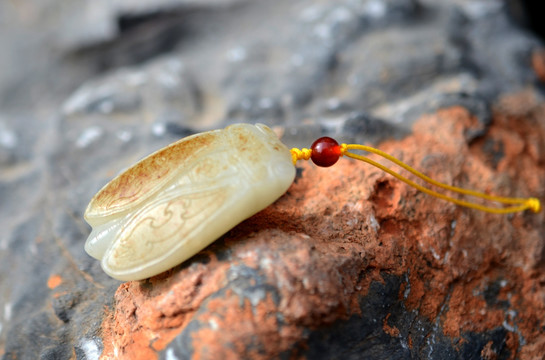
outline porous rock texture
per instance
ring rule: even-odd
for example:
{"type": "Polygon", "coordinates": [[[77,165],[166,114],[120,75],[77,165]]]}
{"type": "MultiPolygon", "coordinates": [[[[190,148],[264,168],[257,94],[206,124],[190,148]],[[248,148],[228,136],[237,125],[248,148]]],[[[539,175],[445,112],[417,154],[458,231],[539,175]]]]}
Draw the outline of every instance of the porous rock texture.
{"type": "MultiPolygon", "coordinates": [[[[124,283],[116,290],[114,306],[104,321],[104,356],[137,354],[143,359],[151,358],[164,349],[164,358],[263,358],[408,358],[425,356],[431,358],[507,358],[536,356],[544,351],[545,339],[541,330],[544,325],[543,216],[527,213],[504,216],[463,209],[422,194],[375,169],[353,161],[342,161],[335,167],[324,169],[304,164],[296,181],[286,194],[273,205],[239,225],[194,259],[164,274],[145,281],[124,283]]],[[[544,188],[543,147],[545,143],[545,105],[536,105],[523,109],[502,108],[502,113],[495,113],[487,135],[469,142],[466,135],[480,126],[478,120],[463,107],[450,107],[424,117],[415,124],[413,134],[402,140],[382,143],[380,148],[418,166],[436,179],[466,187],[525,196],[542,192],[544,188]],[[497,152],[483,151],[486,147],[501,149],[497,152]]],[[[522,96],[505,99],[505,103],[522,104],[529,100],[522,96]]]]}
{"type": "Polygon", "coordinates": [[[5,26],[0,46],[14,51],[1,51],[0,66],[13,71],[0,73],[0,316],[0,356],[4,359],[237,359],[241,358],[376,359],[541,359],[545,351],[545,260],[544,213],[491,214],[465,209],[421,193],[366,164],[345,158],[327,170],[299,161],[297,178],[287,193],[269,207],[230,230],[223,237],[186,262],[151,279],[122,283],[108,277],[82,249],[90,230],[81,216],[92,195],[117,173],[148,153],[185,135],[238,122],[262,122],[274,128],[288,146],[307,147],[317,136],[330,135],[342,142],[372,144],[442,182],[501,195],[545,199],[545,49],[539,39],[515,23],[511,11],[517,1],[348,0],[210,1],[163,0],[150,5],[128,0],[80,2],[65,7],[62,0],[52,0],[31,6],[0,3],[0,19],[5,26]]]}

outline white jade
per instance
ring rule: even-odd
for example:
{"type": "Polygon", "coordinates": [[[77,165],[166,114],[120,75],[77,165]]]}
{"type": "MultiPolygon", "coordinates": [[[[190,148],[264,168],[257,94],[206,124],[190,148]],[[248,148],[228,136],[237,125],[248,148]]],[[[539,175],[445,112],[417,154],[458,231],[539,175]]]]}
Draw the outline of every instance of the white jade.
{"type": "Polygon", "coordinates": [[[264,125],[235,124],[222,130],[216,130],[190,136],[180,140],[148,156],[118,176],[100,190],[92,199],[85,212],[85,219],[93,228],[85,245],[86,253],[101,261],[102,267],[107,274],[119,280],[140,280],[156,275],[181,263],[203,249],[237,224],[268,206],[285,193],[294,179],[295,171],[290,152],[279,140],[273,131],[264,125]]]}

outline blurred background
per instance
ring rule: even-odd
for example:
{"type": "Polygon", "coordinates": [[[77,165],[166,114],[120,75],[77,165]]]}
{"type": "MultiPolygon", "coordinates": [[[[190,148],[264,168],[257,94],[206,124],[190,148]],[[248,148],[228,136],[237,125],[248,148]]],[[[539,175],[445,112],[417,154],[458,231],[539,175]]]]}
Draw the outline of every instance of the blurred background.
{"type": "MultiPolygon", "coordinates": [[[[224,118],[235,110],[220,92],[218,81],[229,81],[227,71],[219,68],[228,66],[232,77],[237,77],[238,62],[251,67],[255,78],[258,72],[275,73],[280,66],[306,66],[311,73],[315,64],[305,64],[308,60],[321,61],[326,65],[334,66],[335,55],[323,47],[349,48],[365,28],[408,19],[407,12],[413,11],[413,21],[431,21],[435,16],[447,26],[452,19],[441,14],[417,9],[419,4],[438,5],[445,2],[428,0],[416,1],[361,1],[344,1],[337,6],[327,1],[280,1],[270,4],[265,1],[239,0],[166,0],[147,2],[128,0],[106,0],[74,2],[59,0],[23,1],[10,0],[0,3],[0,109],[1,128],[20,121],[7,115],[34,109],[40,114],[57,114],[66,98],[87,81],[123,68],[138,66],[159,58],[175,59],[188,75],[183,79],[190,92],[192,87],[202,104],[215,104],[215,113],[206,114],[214,119],[224,118]]],[[[482,16],[491,9],[500,7],[521,29],[542,37],[544,26],[535,2],[519,0],[462,1],[449,1],[465,16],[482,16]]],[[[280,99],[268,99],[262,103],[280,112],[282,105],[274,102],[280,99]]],[[[194,108],[192,113],[185,116],[201,116],[203,121],[213,121],[194,108]]],[[[360,55],[362,61],[378,55],[367,52],[360,55]]],[[[236,84],[252,86],[252,79],[246,79],[250,84],[236,84]]],[[[259,91],[273,93],[273,88],[259,91]]],[[[9,138],[5,129],[2,138],[9,138]]],[[[230,91],[241,91],[236,87],[230,91]]]]}
{"type": "Polygon", "coordinates": [[[80,142],[100,140],[99,127],[88,127],[107,118],[117,121],[117,138],[136,137],[134,126],[147,133],[170,133],[177,137],[234,122],[255,122],[294,127],[284,138],[288,145],[298,145],[323,131],[337,133],[347,122],[359,129],[365,126],[366,137],[346,140],[377,140],[385,126],[391,134],[401,133],[440,95],[456,93],[475,94],[488,99],[505,90],[513,91],[528,84],[529,53],[544,31],[534,2],[518,0],[455,0],[446,2],[429,0],[274,1],[224,0],[165,0],[150,2],[127,0],[105,0],[72,2],[60,0],[4,1],[0,5],[0,167],[53,150],[47,143],[60,131],[80,142]]]}

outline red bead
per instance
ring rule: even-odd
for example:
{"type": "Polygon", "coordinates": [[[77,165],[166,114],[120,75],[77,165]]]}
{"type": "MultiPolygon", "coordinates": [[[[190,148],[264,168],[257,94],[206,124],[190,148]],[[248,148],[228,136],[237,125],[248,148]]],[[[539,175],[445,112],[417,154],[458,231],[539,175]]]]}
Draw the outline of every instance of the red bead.
{"type": "Polygon", "coordinates": [[[311,157],[312,161],[318,166],[325,167],[331,166],[337,162],[341,154],[341,150],[339,145],[336,140],[329,137],[323,137],[318,139],[312,144],[311,149],[312,150],[311,157]]]}

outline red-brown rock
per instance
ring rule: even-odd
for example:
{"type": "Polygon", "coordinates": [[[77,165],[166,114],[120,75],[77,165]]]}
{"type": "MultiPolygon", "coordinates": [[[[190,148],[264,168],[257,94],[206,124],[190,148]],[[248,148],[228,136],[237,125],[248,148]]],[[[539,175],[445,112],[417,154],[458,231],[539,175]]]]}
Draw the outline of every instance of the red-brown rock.
{"type": "MultiPolygon", "coordinates": [[[[342,158],[335,166],[325,169],[301,163],[302,174],[285,195],[274,204],[233,229],[215,244],[181,266],[147,281],[125,283],[117,290],[115,308],[109,309],[103,325],[104,358],[153,359],[175,339],[178,344],[166,350],[178,355],[181,347],[196,359],[301,357],[308,354],[313,335],[361,319],[369,329],[406,345],[403,351],[415,354],[418,346],[429,346],[435,336],[463,356],[464,344],[483,335],[477,355],[490,360],[501,354],[510,358],[536,359],[545,354],[545,263],[544,214],[527,212],[510,215],[495,215],[462,208],[421,193],[366,164],[342,158]],[[376,316],[370,313],[383,305],[374,301],[374,286],[387,286],[391,279],[398,279],[390,300],[376,316]],[[421,333],[415,328],[418,321],[435,326],[434,330],[421,333]],[[486,334],[501,334],[501,341],[489,340],[486,334]]],[[[462,107],[447,108],[423,117],[414,125],[413,134],[400,141],[386,141],[378,147],[440,181],[505,196],[538,197],[543,201],[545,193],[545,104],[538,102],[531,94],[523,93],[502,99],[494,109],[493,121],[485,135],[468,142],[464,134],[479,126],[478,120],[462,107]]],[[[345,332],[347,339],[355,335],[345,332]]]]}

